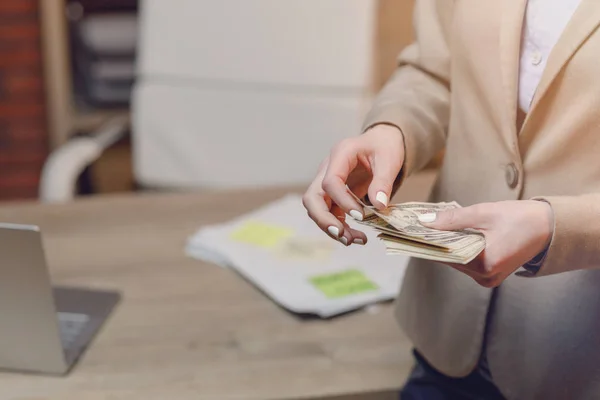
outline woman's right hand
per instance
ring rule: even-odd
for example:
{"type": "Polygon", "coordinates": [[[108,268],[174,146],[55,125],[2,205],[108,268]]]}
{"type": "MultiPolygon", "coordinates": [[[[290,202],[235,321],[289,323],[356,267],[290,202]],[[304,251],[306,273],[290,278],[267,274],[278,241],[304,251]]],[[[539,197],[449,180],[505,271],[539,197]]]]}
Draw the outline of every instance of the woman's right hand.
{"type": "Polygon", "coordinates": [[[381,124],[372,127],[362,135],[344,140],[334,147],[329,157],[322,163],[317,176],[311,184],[303,197],[303,203],[311,219],[327,234],[345,245],[366,243],[367,239],[365,233],[350,228],[345,222],[345,213],[357,219],[363,219],[363,209],[348,191],[348,187],[359,199],[367,194],[371,203],[379,209],[385,208],[388,203],[394,182],[399,173],[404,162],[404,139],[400,130],[394,126],[381,124]]]}

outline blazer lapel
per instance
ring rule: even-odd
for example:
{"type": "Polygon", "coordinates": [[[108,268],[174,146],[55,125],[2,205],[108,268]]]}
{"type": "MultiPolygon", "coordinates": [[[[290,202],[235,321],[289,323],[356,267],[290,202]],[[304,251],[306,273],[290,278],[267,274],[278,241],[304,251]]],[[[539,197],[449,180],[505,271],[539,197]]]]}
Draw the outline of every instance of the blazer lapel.
{"type": "Polygon", "coordinates": [[[551,52],[545,69],[535,94],[526,122],[533,113],[551,85],[564,67],[579,48],[598,27],[600,24],[600,4],[599,0],[582,0],[557,43],[551,52]]]}
{"type": "Polygon", "coordinates": [[[507,126],[505,133],[510,146],[513,150],[517,151],[517,123],[518,89],[519,69],[522,33],[527,0],[502,0],[502,20],[500,34],[500,66],[502,78],[502,83],[504,91],[505,115],[507,126]]]}

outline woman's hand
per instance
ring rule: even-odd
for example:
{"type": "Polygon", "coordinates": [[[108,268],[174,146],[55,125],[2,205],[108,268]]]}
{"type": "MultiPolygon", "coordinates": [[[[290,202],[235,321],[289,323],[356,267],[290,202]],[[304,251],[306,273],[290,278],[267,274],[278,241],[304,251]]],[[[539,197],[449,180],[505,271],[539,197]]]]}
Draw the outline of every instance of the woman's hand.
{"type": "Polygon", "coordinates": [[[521,201],[505,201],[493,203],[485,203],[435,214],[427,214],[420,216],[421,223],[425,226],[442,230],[459,230],[469,228],[477,229],[485,235],[486,241],[486,249],[477,258],[467,265],[447,264],[468,275],[484,287],[495,287],[499,285],[510,275],[537,255],[546,249],[553,235],[553,212],[551,206],[546,202],[531,200],[521,201]]]}
{"type": "Polygon", "coordinates": [[[404,159],[404,148],[403,135],[398,128],[387,125],[377,125],[361,135],[341,141],[331,152],[330,157],[323,162],[316,177],[304,195],[303,203],[311,219],[327,234],[345,245],[355,244],[365,244],[367,239],[365,233],[349,228],[345,221],[345,213],[359,220],[363,217],[362,208],[348,192],[348,188],[361,199],[366,193],[374,207],[385,208],[391,195],[393,184],[401,169],[404,159]]]}

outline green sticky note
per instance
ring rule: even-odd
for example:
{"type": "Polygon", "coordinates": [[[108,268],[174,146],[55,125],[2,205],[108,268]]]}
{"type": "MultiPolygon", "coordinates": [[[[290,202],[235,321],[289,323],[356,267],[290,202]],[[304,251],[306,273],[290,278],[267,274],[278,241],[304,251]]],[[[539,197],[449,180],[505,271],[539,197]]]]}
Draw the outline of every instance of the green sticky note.
{"type": "Polygon", "coordinates": [[[340,298],[348,296],[377,290],[378,286],[364,275],[361,271],[353,269],[347,270],[331,274],[321,275],[310,277],[309,281],[327,297],[331,299],[340,298]]]}
{"type": "Polygon", "coordinates": [[[230,239],[240,242],[245,243],[264,248],[270,248],[276,246],[281,241],[293,235],[293,230],[285,227],[263,223],[259,221],[248,221],[241,226],[230,235],[230,239]]]}

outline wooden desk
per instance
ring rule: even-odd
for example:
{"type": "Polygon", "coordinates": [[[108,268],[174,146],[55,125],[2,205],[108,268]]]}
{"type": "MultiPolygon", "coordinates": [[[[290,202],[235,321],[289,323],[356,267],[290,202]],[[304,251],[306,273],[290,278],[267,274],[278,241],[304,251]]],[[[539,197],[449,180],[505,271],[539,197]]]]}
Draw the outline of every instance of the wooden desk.
{"type": "MultiPolygon", "coordinates": [[[[231,271],[187,258],[183,251],[186,238],[202,225],[222,222],[279,197],[285,190],[270,190],[261,192],[238,192],[203,194],[153,194],[95,198],[59,206],[37,205],[12,205],[0,207],[0,221],[37,224],[41,226],[53,281],[60,284],[122,290],[124,299],[79,363],[68,377],[61,378],[0,373],[0,399],[38,400],[137,399],[141,400],[230,399],[283,399],[323,397],[388,391],[388,395],[348,397],[353,399],[396,398],[390,391],[400,387],[411,366],[410,344],[402,335],[393,318],[391,304],[382,305],[377,313],[358,312],[329,321],[312,320],[303,321],[281,309],[231,271]]],[[[402,200],[422,200],[432,183],[432,174],[412,177],[398,196],[402,200]]]]}

